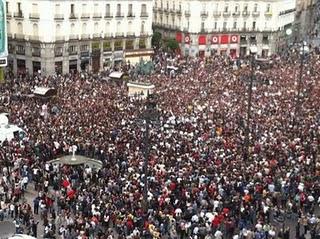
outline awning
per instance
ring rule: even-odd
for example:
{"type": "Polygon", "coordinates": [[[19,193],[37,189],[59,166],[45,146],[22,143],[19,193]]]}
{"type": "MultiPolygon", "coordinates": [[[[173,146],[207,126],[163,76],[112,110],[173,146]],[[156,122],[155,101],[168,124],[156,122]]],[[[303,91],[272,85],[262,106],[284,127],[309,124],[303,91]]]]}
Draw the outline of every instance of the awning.
{"type": "Polygon", "coordinates": [[[34,92],[33,90],[33,94],[36,96],[45,97],[52,97],[56,95],[57,95],[57,90],[53,88],[41,87],[35,87],[34,92]]]}
{"type": "Polygon", "coordinates": [[[121,72],[113,71],[115,72],[111,72],[109,75],[110,78],[116,79],[120,79],[123,75],[125,73],[121,72]]]}

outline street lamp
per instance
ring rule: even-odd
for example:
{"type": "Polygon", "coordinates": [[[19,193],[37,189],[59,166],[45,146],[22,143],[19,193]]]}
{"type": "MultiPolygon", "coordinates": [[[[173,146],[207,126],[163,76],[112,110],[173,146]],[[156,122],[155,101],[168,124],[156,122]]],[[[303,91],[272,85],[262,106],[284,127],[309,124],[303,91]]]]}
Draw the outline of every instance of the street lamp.
{"type": "Polygon", "coordinates": [[[251,54],[250,63],[251,72],[250,77],[250,81],[248,87],[248,96],[247,115],[247,123],[245,131],[245,146],[244,159],[248,161],[249,157],[250,151],[249,153],[250,145],[250,124],[251,116],[252,96],[252,92],[254,76],[254,72],[255,56],[257,53],[257,46],[254,45],[250,47],[250,56],[251,54]]]}

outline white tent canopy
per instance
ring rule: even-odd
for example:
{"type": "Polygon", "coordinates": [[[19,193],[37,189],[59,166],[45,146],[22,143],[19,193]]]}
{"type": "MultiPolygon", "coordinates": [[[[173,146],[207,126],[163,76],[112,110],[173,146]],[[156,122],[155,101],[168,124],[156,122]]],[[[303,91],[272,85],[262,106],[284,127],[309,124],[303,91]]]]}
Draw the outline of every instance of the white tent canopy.
{"type": "Polygon", "coordinates": [[[51,97],[57,94],[57,90],[53,88],[43,87],[37,87],[37,85],[34,89],[33,94],[36,95],[44,97],[51,97]]]}
{"type": "Polygon", "coordinates": [[[124,74],[125,73],[121,72],[113,71],[115,72],[111,72],[109,75],[110,78],[117,79],[121,79],[121,78],[124,74]]]}

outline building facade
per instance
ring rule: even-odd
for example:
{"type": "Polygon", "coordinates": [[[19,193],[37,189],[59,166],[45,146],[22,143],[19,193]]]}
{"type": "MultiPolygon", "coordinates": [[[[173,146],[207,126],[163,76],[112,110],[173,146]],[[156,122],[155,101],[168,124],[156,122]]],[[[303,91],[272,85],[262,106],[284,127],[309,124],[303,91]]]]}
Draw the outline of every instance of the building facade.
{"type": "Polygon", "coordinates": [[[8,62],[14,72],[26,72],[33,73],[41,71],[42,74],[65,73],[75,70],[79,71],[86,70],[97,72],[105,67],[124,61],[137,62],[142,58],[149,59],[153,52],[151,48],[152,22],[152,0],[144,0],[126,1],[122,0],[112,1],[92,0],[94,1],[76,0],[7,0],[6,5],[8,42],[8,49],[9,53],[8,62]]]}
{"type": "Polygon", "coordinates": [[[258,49],[258,54],[265,57],[270,55],[281,49],[285,43],[285,30],[293,24],[295,12],[295,0],[259,0],[255,1],[241,0],[178,0],[155,0],[153,20],[153,26],[155,31],[161,32],[164,37],[175,37],[179,43],[182,54],[187,55],[192,55],[207,56],[215,53],[220,54],[227,54],[233,57],[247,55],[251,45],[256,45],[258,49]]]}

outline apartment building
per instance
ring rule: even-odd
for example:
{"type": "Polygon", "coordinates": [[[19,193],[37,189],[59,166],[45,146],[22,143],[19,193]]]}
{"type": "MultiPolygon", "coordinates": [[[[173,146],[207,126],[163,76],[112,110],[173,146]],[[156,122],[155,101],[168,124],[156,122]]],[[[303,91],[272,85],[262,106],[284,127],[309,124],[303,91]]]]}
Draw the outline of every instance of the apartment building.
{"type": "Polygon", "coordinates": [[[160,31],[164,37],[174,37],[179,42],[181,53],[185,55],[192,55],[207,56],[213,54],[227,54],[233,57],[247,55],[251,45],[256,45],[258,49],[258,54],[264,57],[268,56],[283,48],[286,43],[284,35],[286,28],[291,27],[294,21],[295,10],[295,0],[259,0],[255,1],[239,0],[199,0],[155,0],[155,4],[153,8],[153,26],[155,31],[160,31]]]}
{"type": "Polygon", "coordinates": [[[316,3],[319,1],[313,0],[297,0],[296,7],[296,23],[294,31],[294,36],[295,40],[309,40],[309,37],[312,37],[315,33],[316,35],[316,26],[317,16],[318,16],[317,12],[316,3]]]}
{"type": "Polygon", "coordinates": [[[9,58],[8,63],[14,72],[27,72],[31,73],[38,72],[47,75],[55,73],[67,73],[74,70],[90,70],[97,72],[105,67],[125,61],[137,62],[142,58],[148,60],[153,53],[151,46],[152,24],[152,0],[118,1],[103,1],[95,0],[91,1],[79,0],[7,0],[6,7],[9,58]]]}

